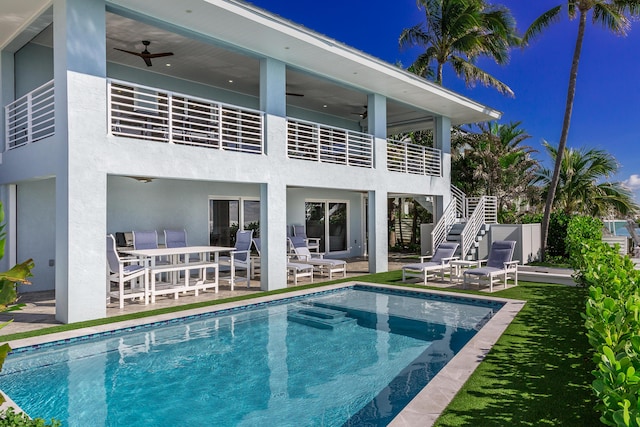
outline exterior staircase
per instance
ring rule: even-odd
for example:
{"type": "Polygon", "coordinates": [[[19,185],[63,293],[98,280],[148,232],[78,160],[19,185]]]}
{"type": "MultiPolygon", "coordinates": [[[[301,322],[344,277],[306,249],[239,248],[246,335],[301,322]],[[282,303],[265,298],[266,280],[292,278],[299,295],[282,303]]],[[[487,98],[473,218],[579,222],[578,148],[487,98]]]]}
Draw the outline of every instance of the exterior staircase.
{"type": "Polygon", "coordinates": [[[452,186],[452,198],[451,202],[434,228],[432,235],[433,248],[432,253],[439,244],[444,241],[456,242],[460,244],[457,254],[461,259],[470,260],[478,260],[478,250],[479,242],[483,239],[492,224],[497,224],[497,198],[492,196],[486,196],[471,198],[467,197],[458,189],[452,186]]]}

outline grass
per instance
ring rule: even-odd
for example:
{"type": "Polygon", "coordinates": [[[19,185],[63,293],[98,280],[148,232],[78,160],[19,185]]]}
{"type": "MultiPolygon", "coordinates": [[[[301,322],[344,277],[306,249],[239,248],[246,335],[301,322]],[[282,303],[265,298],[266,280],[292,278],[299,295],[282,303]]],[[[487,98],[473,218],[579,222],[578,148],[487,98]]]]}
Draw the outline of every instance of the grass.
{"type": "MultiPolygon", "coordinates": [[[[491,295],[524,300],[528,302],[435,424],[439,427],[466,426],[577,426],[584,427],[601,425],[598,420],[599,416],[593,409],[595,403],[590,389],[592,364],[590,348],[583,330],[583,322],[580,315],[584,308],[586,290],[578,287],[521,282],[519,286],[496,292],[491,295]]],[[[289,288],[222,300],[161,309],[148,312],[59,326],[31,332],[4,336],[0,338],[7,341],[26,337],[166,313],[240,300],[249,300],[258,296],[285,293],[293,288],[289,288]]],[[[357,281],[397,285],[401,284],[401,272],[394,271],[358,277],[357,281]]],[[[294,289],[312,288],[351,279],[301,286],[294,289]]],[[[453,292],[480,293],[472,291],[452,290],[453,292]]],[[[421,285],[413,284],[409,287],[425,288],[421,285]]]]}

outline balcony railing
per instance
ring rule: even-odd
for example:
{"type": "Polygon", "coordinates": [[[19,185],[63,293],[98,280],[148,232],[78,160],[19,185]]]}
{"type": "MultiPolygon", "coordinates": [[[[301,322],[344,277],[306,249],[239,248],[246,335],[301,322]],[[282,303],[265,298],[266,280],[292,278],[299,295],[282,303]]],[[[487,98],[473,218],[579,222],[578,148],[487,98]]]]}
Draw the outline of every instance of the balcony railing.
{"type": "Polygon", "coordinates": [[[108,80],[110,133],[116,136],[185,145],[191,145],[224,150],[260,154],[264,153],[263,130],[264,116],[262,112],[220,103],[205,99],[121,81],[108,80]]]}
{"type": "Polygon", "coordinates": [[[373,168],[373,136],[366,134],[310,122],[288,119],[287,128],[287,153],[289,158],[367,168],[373,168]]]}
{"type": "Polygon", "coordinates": [[[54,102],[54,82],[52,80],[5,106],[5,132],[6,150],[10,150],[27,144],[35,142],[54,135],[55,131],[54,102]]]}
{"type": "Polygon", "coordinates": [[[441,150],[400,141],[387,140],[387,166],[390,171],[414,174],[436,176],[442,176],[442,169],[441,150]]]}

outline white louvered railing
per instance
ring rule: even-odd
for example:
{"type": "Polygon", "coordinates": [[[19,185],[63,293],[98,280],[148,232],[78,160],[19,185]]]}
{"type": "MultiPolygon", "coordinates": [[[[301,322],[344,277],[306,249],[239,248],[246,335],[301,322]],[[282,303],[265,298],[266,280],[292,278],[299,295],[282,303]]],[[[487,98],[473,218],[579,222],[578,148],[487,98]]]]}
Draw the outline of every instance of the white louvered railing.
{"type": "Polygon", "coordinates": [[[422,146],[406,142],[393,140],[387,140],[387,167],[389,171],[422,175],[438,176],[442,176],[442,169],[441,150],[422,146]]]}
{"type": "Polygon", "coordinates": [[[259,111],[221,103],[206,99],[116,80],[108,80],[108,107],[110,133],[116,136],[176,144],[197,146],[232,151],[259,154],[264,153],[264,114],[259,111]]]}
{"type": "Polygon", "coordinates": [[[5,132],[6,150],[14,149],[43,139],[55,135],[55,121],[54,112],[55,108],[54,97],[54,82],[51,80],[11,103],[5,106],[5,132]]]}
{"type": "Polygon", "coordinates": [[[373,168],[373,137],[369,134],[333,127],[311,122],[297,120],[288,118],[287,123],[287,154],[289,158],[367,168],[373,168]]]}

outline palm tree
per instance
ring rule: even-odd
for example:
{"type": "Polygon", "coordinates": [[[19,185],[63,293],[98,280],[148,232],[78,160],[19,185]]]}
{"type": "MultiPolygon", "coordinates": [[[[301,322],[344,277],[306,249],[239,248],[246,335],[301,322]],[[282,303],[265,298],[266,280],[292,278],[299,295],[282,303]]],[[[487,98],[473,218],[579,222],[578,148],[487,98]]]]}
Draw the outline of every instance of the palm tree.
{"type": "MultiPolygon", "coordinates": [[[[565,148],[564,154],[561,158],[558,186],[554,200],[553,209],[561,210],[566,214],[580,214],[603,218],[620,215],[624,217],[637,212],[639,208],[633,200],[633,194],[619,182],[609,182],[603,181],[618,172],[619,166],[615,158],[605,150],[584,148],[578,149],[565,148]]],[[[545,168],[540,170],[536,181],[542,184],[544,193],[548,193],[551,184],[552,174],[549,169],[545,168]]],[[[558,152],[556,148],[544,141],[544,146],[552,160],[558,160],[558,152]]]]}
{"type": "Polygon", "coordinates": [[[493,196],[497,197],[499,217],[508,210],[517,210],[522,200],[528,200],[532,183],[540,164],[530,156],[536,150],[522,143],[531,137],[520,126],[521,122],[514,122],[507,124],[499,124],[495,121],[487,124],[479,124],[480,134],[468,134],[466,138],[468,147],[467,154],[457,157],[452,164],[452,175],[459,176],[464,176],[466,180],[471,180],[473,184],[464,186],[474,190],[469,194],[493,196]]]}
{"type": "MultiPolygon", "coordinates": [[[[544,260],[551,210],[559,180],[561,164],[567,141],[576,89],[577,73],[586,26],[588,14],[592,13],[592,23],[599,24],[620,36],[625,36],[630,28],[630,18],[640,14],[640,0],[568,0],[566,3],[569,19],[579,18],[578,29],[569,78],[568,88],[562,129],[557,152],[561,155],[557,156],[547,195],[541,228],[542,256],[544,260]]],[[[522,45],[526,45],[536,36],[559,19],[559,14],[563,7],[562,3],[545,12],[532,23],[523,36],[522,45]]]]}
{"type": "Polygon", "coordinates": [[[399,38],[400,47],[422,46],[425,50],[408,69],[424,78],[433,75],[432,63],[436,63],[435,82],[442,85],[443,81],[443,67],[446,62],[450,63],[457,75],[462,76],[468,86],[472,86],[477,82],[496,88],[499,92],[513,96],[513,91],[505,84],[479,68],[474,64],[478,57],[489,57],[502,66],[509,61],[509,47],[519,45],[520,40],[516,35],[515,22],[509,10],[501,6],[488,5],[484,0],[417,0],[417,6],[425,11],[426,22],[404,29],[399,38]]]}

